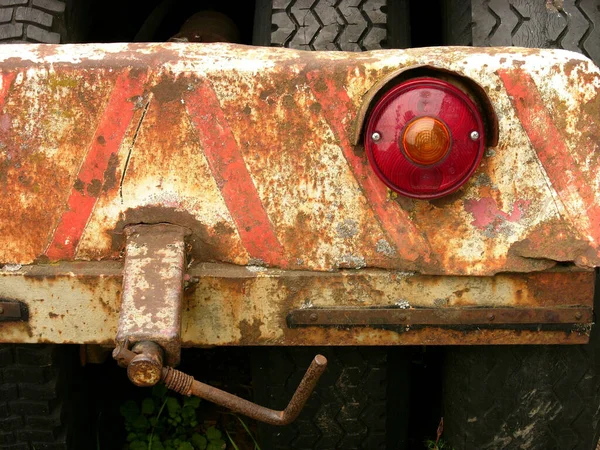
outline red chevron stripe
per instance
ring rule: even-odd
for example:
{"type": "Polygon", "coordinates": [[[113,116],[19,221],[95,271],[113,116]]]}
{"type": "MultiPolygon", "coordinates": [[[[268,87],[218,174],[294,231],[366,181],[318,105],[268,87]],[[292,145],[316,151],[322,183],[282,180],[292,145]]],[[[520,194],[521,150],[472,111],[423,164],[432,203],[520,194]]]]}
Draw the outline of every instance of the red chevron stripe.
{"type": "Polygon", "coordinates": [[[15,79],[17,74],[16,72],[10,72],[6,73],[2,73],[1,77],[2,79],[2,85],[0,88],[0,108],[4,105],[7,94],[15,79]]]}
{"type": "Polygon", "coordinates": [[[420,257],[429,260],[430,250],[429,246],[420,234],[405,211],[395,202],[388,199],[388,189],[376,176],[369,165],[366,154],[360,155],[355,153],[355,148],[351,144],[348,137],[348,128],[349,112],[355,108],[344,87],[336,83],[334,76],[324,76],[323,71],[308,72],[307,77],[313,93],[317,100],[321,104],[323,113],[329,125],[339,141],[344,155],[357,181],[360,185],[383,229],[395,246],[397,255],[401,258],[410,261],[414,261],[420,257]]]}
{"type": "Polygon", "coordinates": [[[206,82],[199,85],[185,96],[185,102],[188,113],[196,129],[210,168],[238,230],[242,242],[251,258],[258,259],[269,265],[286,266],[282,246],[274,232],[269,218],[265,210],[236,141],[224,115],[215,92],[209,84],[206,82]]]}
{"type": "Polygon", "coordinates": [[[520,121],[528,136],[554,188],[571,215],[587,214],[590,224],[590,230],[586,230],[585,234],[590,235],[596,243],[600,243],[600,208],[592,186],[585,181],[588,177],[581,170],[578,163],[569,151],[560,130],[556,126],[534,81],[527,72],[517,69],[510,70],[499,70],[498,73],[504,84],[520,121]],[[580,211],[580,208],[573,209],[570,195],[574,188],[587,206],[587,211],[580,211]]]}
{"type": "Polygon", "coordinates": [[[75,184],[68,199],[68,208],[63,214],[54,233],[51,241],[45,253],[51,260],[71,259],[75,256],[76,250],[86,225],[95,205],[101,188],[104,182],[104,173],[107,169],[110,157],[118,151],[137,107],[134,98],[143,94],[147,74],[135,75],[127,71],[118,76],[111,95],[80,170],[75,184]]]}

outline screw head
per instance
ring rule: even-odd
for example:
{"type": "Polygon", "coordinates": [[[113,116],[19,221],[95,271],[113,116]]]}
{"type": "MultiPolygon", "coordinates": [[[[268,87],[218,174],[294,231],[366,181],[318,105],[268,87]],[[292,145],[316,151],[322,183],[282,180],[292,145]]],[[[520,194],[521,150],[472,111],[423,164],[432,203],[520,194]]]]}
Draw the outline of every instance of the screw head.
{"type": "Polygon", "coordinates": [[[371,136],[372,140],[376,142],[380,140],[381,138],[381,134],[378,132],[373,132],[371,136]]]}
{"type": "Polygon", "coordinates": [[[316,313],[311,313],[309,317],[309,319],[312,323],[313,322],[317,321],[318,317],[316,313]]]}
{"type": "Polygon", "coordinates": [[[489,314],[488,316],[488,320],[491,321],[495,320],[495,315],[493,314],[489,314]]]}
{"type": "Polygon", "coordinates": [[[470,136],[471,140],[475,141],[479,139],[480,137],[480,135],[478,131],[472,131],[470,134],[470,136]]]}
{"type": "Polygon", "coordinates": [[[583,317],[581,312],[577,312],[575,315],[575,317],[577,320],[581,320],[582,318],[583,317]]]}

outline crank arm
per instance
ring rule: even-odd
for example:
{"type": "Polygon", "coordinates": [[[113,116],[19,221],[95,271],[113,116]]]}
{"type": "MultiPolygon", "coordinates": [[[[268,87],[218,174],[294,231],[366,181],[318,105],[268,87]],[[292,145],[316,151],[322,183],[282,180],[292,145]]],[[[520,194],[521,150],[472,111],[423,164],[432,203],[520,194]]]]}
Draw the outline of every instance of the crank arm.
{"type": "Polygon", "coordinates": [[[275,425],[286,425],[294,421],[299,415],[327,366],[327,359],[319,354],[315,356],[287,406],[284,410],[275,410],[264,407],[214,387],[196,380],[191,376],[171,367],[161,367],[162,358],[157,358],[147,354],[146,349],[160,354],[160,349],[157,345],[150,342],[142,342],[133,347],[144,351],[144,353],[137,353],[122,346],[117,346],[112,354],[122,367],[127,367],[129,376],[136,385],[136,376],[142,374],[145,380],[159,380],[165,383],[166,387],[183,395],[189,396],[193,395],[209,401],[259,421],[275,425]]]}

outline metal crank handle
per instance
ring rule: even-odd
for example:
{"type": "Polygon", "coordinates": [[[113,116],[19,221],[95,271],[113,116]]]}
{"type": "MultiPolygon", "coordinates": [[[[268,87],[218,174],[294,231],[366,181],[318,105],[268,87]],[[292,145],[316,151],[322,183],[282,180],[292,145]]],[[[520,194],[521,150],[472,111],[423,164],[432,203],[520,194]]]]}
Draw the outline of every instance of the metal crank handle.
{"type": "MultiPolygon", "coordinates": [[[[297,388],[286,408],[280,411],[267,408],[256,404],[224,391],[196,380],[191,376],[170,367],[162,367],[160,380],[164,382],[167,388],[188,396],[193,395],[227,408],[231,410],[262,422],[280,426],[289,424],[297,418],[327,366],[327,359],[322,355],[318,354],[314,358],[297,388]]],[[[128,349],[116,347],[114,356],[122,366],[128,366],[131,361],[137,354],[128,349]]]]}

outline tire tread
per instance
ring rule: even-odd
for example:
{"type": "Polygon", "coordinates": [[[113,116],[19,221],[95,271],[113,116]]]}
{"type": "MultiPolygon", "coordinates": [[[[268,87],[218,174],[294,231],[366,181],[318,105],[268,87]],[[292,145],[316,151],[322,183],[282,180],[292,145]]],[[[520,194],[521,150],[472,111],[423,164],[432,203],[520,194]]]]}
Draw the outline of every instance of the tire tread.
{"type": "Polygon", "coordinates": [[[66,9],[66,1],[52,0],[0,0],[0,43],[15,42],[27,42],[57,44],[61,43],[61,35],[59,31],[66,9]]]}
{"type": "Polygon", "coordinates": [[[294,423],[284,427],[261,426],[261,435],[268,443],[264,446],[269,449],[304,450],[340,448],[349,449],[363,449],[386,448],[386,398],[387,376],[387,351],[380,348],[350,348],[346,347],[308,348],[283,349],[277,348],[260,350],[261,354],[255,359],[254,380],[260,380],[261,386],[257,386],[257,401],[277,409],[284,408],[315,354],[319,352],[325,355],[329,362],[326,370],[300,416],[294,423]]]}
{"type": "Polygon", "coordinates": [[[532,2],[527,0],[474,0],[470,1],[448,0],[446,4],[444,37],[446,45],[503,46],[515,46],[541,48],[559,48],[583,53],[597,63],[600,63],[600,9],[597,0],[564,0],[532,2]]]}
{"type": "Polygon", "coordinates": [[[4,344],[0,346],[0,377],[3,381],[0,385],[0,450],[27,448],[31,445],[37,449],[67,450],[66,425],[63,421],[64,416],[61,402],[62,388],[66,381],[64,372],[60,369],[62,365],[61,353],[58,347],[53,345],[26,345],[4,344]],[[18,377],[24,375],[23,379],[18,377]]]}
{"type": "Polygon", "coordinates": [[[327,50],[362,51],[385,48],[387,35],[387,15],[385,11],[387,0],[288,0],[273,2],[272,19],[271,45],[306,50],[327,50]]]}

